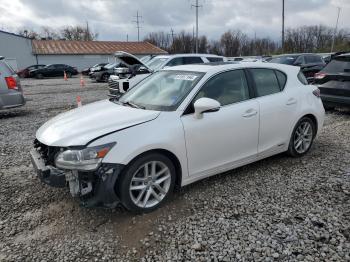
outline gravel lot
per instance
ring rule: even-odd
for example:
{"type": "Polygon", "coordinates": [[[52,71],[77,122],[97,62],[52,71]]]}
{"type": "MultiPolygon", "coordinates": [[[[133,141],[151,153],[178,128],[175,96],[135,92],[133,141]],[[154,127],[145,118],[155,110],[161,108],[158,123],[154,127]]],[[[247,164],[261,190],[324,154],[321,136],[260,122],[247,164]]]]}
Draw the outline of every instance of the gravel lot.
{"type": "Polygon", "coordinates": [[[235,260],[278,261],[350,261],[350,113],[346,111],[334,111],[327,114],[325,127],[316,140],[311,152],[303,158],[294,159],[282,154],[199,182],[177,191],[164,207],[150,214],[134,215],[120,208],[115,210],[89,209],[82,208],[69,194],[67,190],[51,188],[40,183],[33,172],[28,155],[37,128],[51,117],[76,106],[76,96],[80,95],[84,104],[105,98],[107,93],[106,84],[91,83],[88,79],[84,88],[79,87],[79,78],[71,78],[66,82],[61,79],[27,80],[22,81],[26,98],[30,99],[25,107],[8,111],[0,111],[0,261],[84,261],[117,260],[121,261],[138,260],[154,261],[177,260],[230,261],[235,260]]]}

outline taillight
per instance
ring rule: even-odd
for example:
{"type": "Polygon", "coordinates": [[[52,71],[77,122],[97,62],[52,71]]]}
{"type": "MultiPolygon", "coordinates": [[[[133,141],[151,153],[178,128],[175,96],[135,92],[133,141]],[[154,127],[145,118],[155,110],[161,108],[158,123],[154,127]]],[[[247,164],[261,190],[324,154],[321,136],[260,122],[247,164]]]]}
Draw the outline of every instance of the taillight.
{"type": "Polygon", "coordinates": [[[312,92],[316,97],[320,97],[321,96],[320,89],[316,89],[312,92]]]}
{"type": "Polygon", "coordinates": [[[326,75],[325,73],[316,73],[314,76],[315,79],[322,79],[327,76],[326,75]]]}
{"type": "Polygon", "coordinates": [[[7,84],[8,88],[8,89],[12,89],[16,90],[18,89],[17,82],[15,78],[11,76],[7,77],[5,77],[5,80],[7,84]]]}

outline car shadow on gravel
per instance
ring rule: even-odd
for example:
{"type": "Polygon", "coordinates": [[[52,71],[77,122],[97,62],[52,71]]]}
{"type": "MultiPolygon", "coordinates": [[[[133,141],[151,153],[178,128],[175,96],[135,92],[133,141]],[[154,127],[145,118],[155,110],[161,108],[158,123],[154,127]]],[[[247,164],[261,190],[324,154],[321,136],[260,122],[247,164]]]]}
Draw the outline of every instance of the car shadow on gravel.
{"type": "Polygon", "coordinates": [[[8,110],[0,111],[0,119],[5,119],[19,117],[27,116],[31,114],[32,112],[31,110],[25,109],[11,109],[13,110],[8,110]]]}

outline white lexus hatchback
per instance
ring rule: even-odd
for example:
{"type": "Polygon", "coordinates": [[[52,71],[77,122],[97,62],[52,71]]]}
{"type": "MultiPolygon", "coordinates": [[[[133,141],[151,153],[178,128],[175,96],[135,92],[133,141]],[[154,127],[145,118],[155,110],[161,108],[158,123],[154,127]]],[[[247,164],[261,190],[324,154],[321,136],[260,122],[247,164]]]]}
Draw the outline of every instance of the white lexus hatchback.
{"type": "Polygon", "coordinates": [[[45,183],[57,187],[69,187],[71,194],[80,198],[81,202],[84,206],[97,206],[114,207],[120,202],[131,211],[144,212],[155,209],[165,201],[176,185],[183,186],[204,178],[286,151],[292,156],[302,156],[308,152],[316,135],[322,126],[324,118],[324,110],[317,87],[308,84],[304,76],[297,67],[276,64],[254,63],[232,64],[218,64],[178,66],[154,73],[133,88],[117,101],[113,99],[96,102],[59,115],[46,123],[37,131],[34,148],[31,152],[32,162],[40,178],[45,183]]]}

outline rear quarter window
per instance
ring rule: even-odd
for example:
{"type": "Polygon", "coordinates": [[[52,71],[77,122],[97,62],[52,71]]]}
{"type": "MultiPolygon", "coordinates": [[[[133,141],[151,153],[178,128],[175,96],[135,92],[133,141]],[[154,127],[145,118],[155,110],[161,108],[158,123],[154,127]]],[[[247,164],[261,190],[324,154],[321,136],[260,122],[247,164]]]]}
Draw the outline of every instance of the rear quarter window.
{"type": "Polygon", "coordinates": [[[302,72],[300,71],[297,76],[300,82],[305,85],[308,85],[308,82],[306,78],[302,72]]]}
{"type": "Polygon", "coordinates": [[[287,80],[287,78],[286,74],[285,74],[282,72],[278,70],[275,70],[275,71],[280,87],[281,92],[283,90],[284,90],[287,80]]]}

